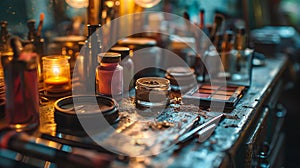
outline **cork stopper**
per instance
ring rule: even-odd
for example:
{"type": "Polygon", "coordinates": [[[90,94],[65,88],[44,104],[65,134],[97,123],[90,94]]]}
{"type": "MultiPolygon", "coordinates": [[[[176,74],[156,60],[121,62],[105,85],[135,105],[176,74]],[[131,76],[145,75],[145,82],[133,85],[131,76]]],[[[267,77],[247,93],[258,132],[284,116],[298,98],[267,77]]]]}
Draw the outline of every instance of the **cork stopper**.
{"type": "Polygon", "coordinates": [[[101,63],[117,63],[121,61],[121,55],[120,53],[110,52],[106,52],[98,54],[98,62],[101,63]]]}

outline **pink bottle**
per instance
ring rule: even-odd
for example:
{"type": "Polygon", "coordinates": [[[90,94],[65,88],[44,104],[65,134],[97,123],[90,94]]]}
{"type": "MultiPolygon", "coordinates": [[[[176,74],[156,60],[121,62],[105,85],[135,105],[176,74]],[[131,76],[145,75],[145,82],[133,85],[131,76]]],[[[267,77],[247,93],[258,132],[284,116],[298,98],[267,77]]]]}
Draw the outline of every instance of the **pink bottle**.
{"type": "Polygon", "coordinates": [[[107,96],[112,97],[117,99],[121,97],[122,97],[123,89],[123,68],[119,63],[121,60],[121,54],[112,52],[107,52],[103,53],[98,54],[98,60],[100,64],[96,69],[96,78],[97,92],[98,94],[107,96]]]}

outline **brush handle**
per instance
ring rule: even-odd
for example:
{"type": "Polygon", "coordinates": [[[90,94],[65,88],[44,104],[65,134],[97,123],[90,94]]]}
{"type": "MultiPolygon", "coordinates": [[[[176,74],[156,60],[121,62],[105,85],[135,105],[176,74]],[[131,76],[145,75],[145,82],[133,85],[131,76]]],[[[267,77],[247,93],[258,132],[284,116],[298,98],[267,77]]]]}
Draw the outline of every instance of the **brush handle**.
{"type": "MultiPolygon", "coordinates": [[[[72,148],[72,153],[63,151],[40,143],[36,143],[37,138],[22,132],[18,133],[14,131],[8,131],[0,134],[0,148],[9,149],[31,157],[48,161],[55,163],[60,167],[108,167],[113,158],[111,155],[99,153],[94,152],[83,149],[77,148],[72,148]]],[[[43,139],[43,142],[49,143],[49,141],[43,139]]],[[[53,144],[54,142],[50,142],[53,144]]]]}
{"type": "Polygon", "coordinates": [[[40,15],[40,19],[36,34],[36,37],[40,37],[41,36],[42,26],[43,28],[44,17],[44,13],[41,13],[40,15]]]}

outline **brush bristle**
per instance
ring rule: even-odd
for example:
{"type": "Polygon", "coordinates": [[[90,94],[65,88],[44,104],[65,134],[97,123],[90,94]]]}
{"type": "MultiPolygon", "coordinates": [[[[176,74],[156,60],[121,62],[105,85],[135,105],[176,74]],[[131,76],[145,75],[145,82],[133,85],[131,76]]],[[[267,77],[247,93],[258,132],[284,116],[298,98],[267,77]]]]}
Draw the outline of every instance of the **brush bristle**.
{"type": "Polygon", "coordinates": [[[43,21],[45,16],[44,13],[41,13],[40,16],[40,21],[43,21]]]}

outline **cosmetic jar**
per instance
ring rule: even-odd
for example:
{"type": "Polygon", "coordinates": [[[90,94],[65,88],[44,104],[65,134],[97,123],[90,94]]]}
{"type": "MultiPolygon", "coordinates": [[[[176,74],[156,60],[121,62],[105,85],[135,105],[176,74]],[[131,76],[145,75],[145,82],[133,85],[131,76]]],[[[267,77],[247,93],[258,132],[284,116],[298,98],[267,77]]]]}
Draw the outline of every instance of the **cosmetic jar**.
{"type": "Polygon", "coordinates": [[[57,100],[54,104],[55,111],[54,112],[54,118],[58,129],[66,131],[84,131],[84,129],[88,129],[95,130],[103,128],[98,128],[104,125],[103,122],[108,122],[108,124],[112,124],[116,123],[119,119],[118,106],[115,100],[111,98],[104,96],[99,95],[95,96],[81,95],[76,96],[68,96],[57,100]]]}
{"type": "Polygon", "coordinates": [[[121,54],[113,52],[104,52],[106,53],[102,53],[98,54],[98,58],[99,66],[97,66],[96,71],[96,90],[97,94],[98,94],[111,97],[121,97],[123,92],[123,67],[119,64],[121,60],[121,54]]]}
{"type": "Polygon", "coordinates": [[[188,91],[195,87],[197,87],[197,83],[196,78],[194,74],[194,70],[193,70],[188,67],[170,67],[169,69],[168,67],[166,74],[165,73],[165,78],[169,80],[170,82],[171,89],[172,91],[181,92],[181,94],[183,94],[188,91]]]}
{"type": "Polygon", "coordinates": [[[171,87],[170,86],[170,82],[168,79],[157,77],[145,77],[137,79],[136,84],[135,90],[136,92],[136,106],[149,107],[158,107],[165,106],[169,104],[169,96],[171,87]]]}

